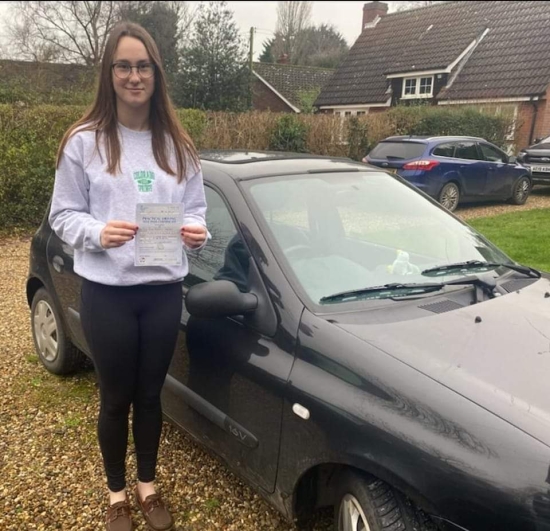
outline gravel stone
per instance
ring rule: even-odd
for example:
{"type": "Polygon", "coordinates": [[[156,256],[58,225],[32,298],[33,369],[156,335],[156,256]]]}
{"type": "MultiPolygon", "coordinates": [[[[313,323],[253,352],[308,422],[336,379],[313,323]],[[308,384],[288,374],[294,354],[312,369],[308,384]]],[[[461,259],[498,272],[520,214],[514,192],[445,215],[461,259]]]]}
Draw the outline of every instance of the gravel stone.
{"type": "MultiPolygon", "coordinates": [[[[98,407],[98,391],[95,373],[90,368],[70,377],[58,377],[50,374],[42,367],[34,350],[30,326],[30,313],[26,299],[25,283],[28,270],[30,238],[29,234],[0,238],[0,389],[0,530],[5,531],[50,531],[54,530],[101,531],[108,497],[100,455],[96,440],[96,419],[98,407]]],[[[187,436],[171,425],[164,423],[160,448],[157,484],[176,519],[176,531],[294,531],[298,528],[287,522],[258,495],[224,467],[220,461],[203,450],[187,436]]],[[[514,206],[500,203],[471,205],[457,209],[456,215],[466,220],[478,217],[537,208],[550,208],[550,187],[535,189],[524,206],[514,206]]],[[[323,511],[310,526],[311,531],[331,530],[330,511],[323,511]]],[[[130,443],[128,461],[128,490],[133,489],[136,472],[135,457],[130,443]]],[[[131,496],[136,531],[144,531],[146,526],[131,496]]]]}

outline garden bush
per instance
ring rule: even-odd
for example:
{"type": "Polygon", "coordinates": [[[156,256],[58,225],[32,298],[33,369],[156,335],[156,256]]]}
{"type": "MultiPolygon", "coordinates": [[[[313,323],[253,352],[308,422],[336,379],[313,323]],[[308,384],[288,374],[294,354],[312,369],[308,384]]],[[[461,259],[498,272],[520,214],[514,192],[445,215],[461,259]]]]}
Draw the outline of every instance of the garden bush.
{"type": "MultiPolygon", "coordinates": [[[[337,115],[329,114],[301,115],[254,111],[241,113],[208,112],[192,109],[177,109],[178,117],[193,139],[198,149],[233,149],[290,151],[362,159],[377,142],[393,134],[452,135],[481,136],[501,147],[505,146],[513,123],[511,116],[484,113],[472,108],[445,108],[429,106],[402,106],[384,112],[343,119],[337,115]]],[[[0,223],[3,228],[16,227],[36,227],[40,222],[53,188],[56,152],[63,133],[84,113],[84,105],[27,105],[20,103],[12,105],[0,105],[0,223]]]]}

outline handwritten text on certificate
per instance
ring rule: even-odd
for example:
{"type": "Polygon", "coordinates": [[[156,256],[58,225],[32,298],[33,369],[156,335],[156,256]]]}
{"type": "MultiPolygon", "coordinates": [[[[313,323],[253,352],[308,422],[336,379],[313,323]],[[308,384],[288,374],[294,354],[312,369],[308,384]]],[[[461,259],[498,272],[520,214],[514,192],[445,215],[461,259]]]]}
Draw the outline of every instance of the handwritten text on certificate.
{"type": "Polygon", "coordinates": [[[135,266],[153,266],[158,265],[165,266],[182,265],[182,242],[180,232],[183,221],[183,203],[139,203],[136,208],[136,223],[139,228],[137,232],[135,243],[135,266]]]}

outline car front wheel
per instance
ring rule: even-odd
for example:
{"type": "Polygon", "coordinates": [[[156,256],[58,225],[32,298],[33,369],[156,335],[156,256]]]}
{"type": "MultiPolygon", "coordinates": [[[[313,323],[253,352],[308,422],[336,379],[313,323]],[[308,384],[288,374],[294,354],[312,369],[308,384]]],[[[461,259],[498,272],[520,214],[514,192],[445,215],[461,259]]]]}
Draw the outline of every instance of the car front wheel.
{"type": "Polygon", "coordinates": [[[440,192],[438,199],[439,203],[441,204],[450,211],[454,211],[458,205],[460,197],[460,191],[458,187],[455,183],[451,182],[443,186],[440,192]]]}
{"type": "Polygon", "coordinates": [[[438,528],[430,521],[428,516],[414,506],[407,498],[379,479],[349,470],[344,472],[339,481],[338,496],[338,501],[335,506],[335,530],[342,531],[434,531],[438,528]]]}
{"type": "Polygon", "coordinates": [[[71,342],[63,329],[63,325],[58,312],[49,294],[45,288],[39,288],[33,298],[31,309],[31,326],[33,339],[36,351],[41,362],[49,372],[60,375],[75,371],[85,357],[71,342]]]}
{"type": "Polygon", "coordinates": [[[531,190],[531,182],[529,178],[525,176],[523,176],[515,183],[512,189],[512,196],[509,201],[513,204],[518,205],[522,205],[526,202],[531,190]]]}

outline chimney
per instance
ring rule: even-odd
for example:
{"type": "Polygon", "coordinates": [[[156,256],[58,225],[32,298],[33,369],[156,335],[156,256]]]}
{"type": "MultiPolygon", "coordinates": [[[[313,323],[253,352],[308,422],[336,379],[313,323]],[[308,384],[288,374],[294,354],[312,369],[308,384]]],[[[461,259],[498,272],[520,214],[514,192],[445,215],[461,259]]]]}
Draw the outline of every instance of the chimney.
{"type": "Polygon", "coordinates": [[[285,53],[281,54],[281,55],[277,61],[278,64],[289,64],[289,59],[287,54],[285,53]]]}
{"type": "Polygon", "coordinates": [[[387,14],[388,8],[388,4],[378,1],[372,1],[374,2],[365,3],[363,9],[363,13],[362,30],[364,30],[367,25],[372,25],[371,27],[375,25],[381,17],[387,14]]]}

